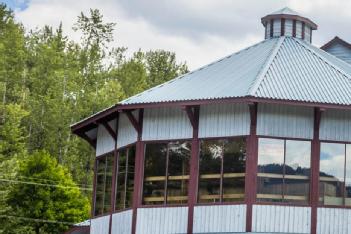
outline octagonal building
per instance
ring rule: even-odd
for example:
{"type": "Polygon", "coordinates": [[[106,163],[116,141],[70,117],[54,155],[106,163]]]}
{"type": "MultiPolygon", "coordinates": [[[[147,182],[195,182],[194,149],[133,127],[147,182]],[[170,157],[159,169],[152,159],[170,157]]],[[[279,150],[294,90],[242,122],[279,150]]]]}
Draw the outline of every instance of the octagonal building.
{"type": "Polygon", "coordinates": [[[71,126],[72,132],[88,141],[96,150],[93,201],[90,234],[136,234],[205,233],[280,233],[347,234],[351,231],[351,65],[311,44],[317,25],[309,19],[287,8],[262,17],[261,22],[265,29],[262,41],[247,48],[122,101],[71,126]]]}

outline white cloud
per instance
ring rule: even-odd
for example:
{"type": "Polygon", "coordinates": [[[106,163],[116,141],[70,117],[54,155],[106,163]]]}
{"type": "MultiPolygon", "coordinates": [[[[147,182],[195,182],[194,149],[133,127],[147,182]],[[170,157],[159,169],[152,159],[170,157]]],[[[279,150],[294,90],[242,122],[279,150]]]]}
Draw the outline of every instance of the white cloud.
{"type": "Polygon", "coordinates": [[[162,1],[156,0],[142,1],[128,0],[101,0],[31,0],[27,8],[23,11],[17,10],[16,16],[26,27],[31,29],[48,25],[57,27],[62,20],[65,33],[77,41],[80,36],[71,29],[81,11],[87,12],[91,8],[99,8],[107,22],[116,22],[115,39],[113,46],[127,46],[131,52],[140,48],[144,50],[155,49],[163,49],[176,52],[178,59],[182,61],[187,61],[191,69],[196,68],[244,48],[263,39],[263,28],[260,22],[260,18],[265,15],[287,5],[316,21],[320,28],[314,35],[315,44],[321,45],[336,35],[340,36],[347,40],[351,39],[348,22],[350,22],[351,17],[348,12],[351,7],[351,2],[343,0],[336,1],[318,0],[311,1],[289,0],[280,1],[270,0],[262,1],[258,0],[236,1],[222,0],[224,1],[196,0],[162,1]]]}

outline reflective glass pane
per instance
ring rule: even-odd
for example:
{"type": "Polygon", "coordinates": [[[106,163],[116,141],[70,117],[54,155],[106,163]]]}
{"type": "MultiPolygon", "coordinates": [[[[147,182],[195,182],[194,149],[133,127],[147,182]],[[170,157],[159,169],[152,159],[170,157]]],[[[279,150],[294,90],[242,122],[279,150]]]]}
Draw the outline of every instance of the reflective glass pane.
{"type": "Polygon", "coordinates": [[[132,203],[134,187],[134,177],[135,169],[134,171],[135,165],[135,146],[128,148],[127,172],[126,189],[126,208],[128,208],[132,207],[132,203]]]}
{"type": "Polygon", "coordinates": [[[246,152],[246,138],[238,138],[234,139],[229,139],[224,141],[223,168],[223,186],[222,184],[223,192],[223,201],[240,201],[244,200],[245,186],[245,174],[246,152]]]}
{"type": "Polygon", "coordinates": [[[118,156],[117,175],[117,179],[116,184],[117,182],[116,199],[116,205],[115,209],[118,210],[124,209],[125,207],[125,196],[126,192],[125,188],[126,170],[126,165],[127,149],[126,151],[125,149],[118,152],[118,156]]]}
{"type": "Polygon", "coordinates": [[[143,204],[163,204],[165,200],[165,195],[166,169],[167,144],[147,144],[145,147],[144,172],[143,200],[143,204]]]}
{"type": "Polygon", "coordinates": [[[112,183],[113,165],[113,153],[112,153],[107,156],[106,157],[106,171],[105,176],[106,176],[105,181],[105,185],[104,202],[104,209],[103,213],[107,213],[111,211],[111,199],[112,183]]]}
{"type": "Polygon", "coordinates": [[[220,202],[220,191],[221,171],[222,159],[224,142],[220,140],[207,140],[201,142],[199,164],[199,193],[198,191],[199,196],[198,201],[201,203],[216,202],[220,202]]]}
{"type": "Polygon", "coordinates": [[[283,180],[284,158],[284,140],[273,139],[265,138],[259,138],[258,157],[258,167],[257,190],[257,201],[283,201],[283,180]]]}
{"type": "Polygon", "coordinates": [[[345,144],[327,143],[321,143],[320,164],[320,202],[325,205],[343,205],[343,198],[344,176],[345,154],[345,144]]]}
{"type": "Polygon", "coordinates": [[[284,201],[290,201],[296,203],[307,203],[309,196],[310,167],[311,149],[311,141],[298,141],[286,140],[285,165],[284,188],[284,201]]]}
{"type": "Polygon", "coordinates": [[[169,155],[168,170],[167,193],[167,203],[186,203],[187,201],[188,186],[189,174],[189,164],[191,152],[191,144],[188,142],[176,142],[172,143],[169,143],[168,148],[169,146],[169,155]]]}
{"type": "Polygon", "coordinates": [[[105,175],[106,159],[105,157],[97,161],[96,181],[95,201],[95,210],[94,214],[97,215],[99,215],[103,213],[104,194],[105,186],[105,175]]]}

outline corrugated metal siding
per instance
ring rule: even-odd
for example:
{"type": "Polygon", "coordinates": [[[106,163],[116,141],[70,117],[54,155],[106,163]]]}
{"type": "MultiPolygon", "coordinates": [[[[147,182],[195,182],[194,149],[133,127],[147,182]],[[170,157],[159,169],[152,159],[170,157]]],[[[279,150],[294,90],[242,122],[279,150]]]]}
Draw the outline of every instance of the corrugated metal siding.
{"type": "Polygon", "coordinates": [[[90,230],[90,234],[108,234],[109,232],[109,224],[110,216],[108,215],[109,216],[98,217],[100,218],[91,219],[90,230]]]}
{"type": "Polygon", "coordinates": [[[259,135],[281,137],[304,138],[308,139],[312,139],[313,135],[313,108],[302,107],[296,106],[276,105],[268,104],[258,104],[257,125],[257,134],[259,135]]]}
{"type": "MultiPolygon", "coordinates": [[[[117,143],[117,147],[119,148],[129,144],[133,143],[137,141],[137,133],[133,126],[125,114],[121,113],[119,117],[118,132],[117,143]]],[[[134,115],[137,120],[138,118],[138,112],[134,110],[133,115],[134,115]]]]}
{"type": "Polygon", "coordinates": [[[274,37],[278,37],[281,36],[281,20],[279,19],[275,19],[273,25],[273,35],[274,37]]]}
{"type": "Polygon", "coordinates": [[[300,21],[296,21],[296,37],[298,38],[302,38],[302,22],[300,21]]]}
{"type": "Polygon", "coordinates": [[[244,232],[246,227],[246,205],[216,205],[214,206],[195,206],[194,211],[193,232],[196,233],[219,232],[244,232]]]}
{"type": "Polygon", "coordinates": [[[333,43],[330,47],[329,47],[325,50],[329,53],[333,55],[346,62],[351,64],[351,49],[348,48],[340,44],[333,43]]]}
{"type": "MultiPolygon", "coordinates": [[[[107,153],[114,150],[115,144],[115,138],[114,140],[103,125],[99,124],[98,127],[97,135],[96,152],[96,156],[103,155],[101,154],[107,153]]],[[[112,129],[115,129],[116,120],[111,120],[113,121],[108,122],[112,129]]]]}
{"type": "Polygon", "coordinates": [[[185,112],[178,107],[173,108],[169,107],[165,108],[159,108],[145,109],[144,112],[143,129],[142,138],[144,141],[151,140],[158,140],[177,139],[192,138],[192,127],[190,122],[185,112]]]}
{"type": "Polygon", "coordinates": [[[253,232],[271,232],[294,233],[310,233],[311,208],[309,207],[278,206],[268,205],[253,205],[253,213],[252,226],[253,232]]]}
{"type": "Polygon", "coordinates": [[[248,105],[244,104],[214,104],[208,105],[201,106],[200,110],[199,129],[199,138],[212,137],[234,136],[243,135],[248,135],[250,128],[250,117],[248,105]]]}
{"type": "Polygon", "coordinates": [[[285,22],[285,35],[288,36],[292,36],[293,34],[293,20],[289,19],[286,19],[285,22]]]}
{"type": "Polygon", "coordinates": [[[351,111],[343,110],[335,110],[329,109],[331,110],[326,110],[322,115],[320,129],[320,139],[323,140],[347,141],[351,141],[351,111]]]}
{"type": "Polygon", "coordinates": [[[111,233],[114,234],[131,234],[132,224],[132,215],[133,211],[132,210],[128,210],[122,212],[116,213],[112,215],[112,226],[111,233]]]}
{"type": "Polygon", "coordinates": [[[298,39],[290,37],[286,37],[283,42],[258,87],[252,94],[257,97],[286,100],[293,100],[309,102],[330,103],[351,105],[351,66],[332,56],[325,56],[326,52],[314,47],[310,44],[298,39]]]}
{"type": "Polygon", "coordinates": [[[186,233],[187,231],[188,207],[168,207],[166,208],[138,208],[137,212],[137,219],[136,234],[161,234],[186,233]]]}
{"type": "Polygon", "coordinates": [[[189,100],[212,99],[228,97],[240,97],[246,95],[249,87],[255,79],[264,63],[271,53],[278,39],[273,39],[265,40],[260,43],[219,60],[206,66],[148,90],[144,92],[123,101],[119,104],[146,103],[163,102],[181,100],[189,100]]]}
{"type": "Polygon", "coordinates": [[[306,26],[305,27],[305,37],[304,39],[306,42],[310,42],[311,35],[311,31],[310,27],[306,26]]]}
{"type": "Polygon", "coordinates": [[[351,210],[349,209],[324,208],[318,208],[317,215],[317,234],[347,234],[351,233],[351,210]]]}

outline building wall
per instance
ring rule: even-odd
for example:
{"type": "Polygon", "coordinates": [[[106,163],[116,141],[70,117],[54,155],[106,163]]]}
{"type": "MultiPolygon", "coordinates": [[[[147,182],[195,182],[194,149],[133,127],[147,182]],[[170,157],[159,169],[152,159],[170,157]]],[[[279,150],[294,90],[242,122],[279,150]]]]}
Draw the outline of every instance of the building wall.
{"type": "Polygon", "coordinates": [[[214,206],[196,206],[194,209],[193,232],[196,233],[219,232],[245,232],[246,224],[246,205],[216,205],[214,206]]]}
{"type": "Polygon", "coordinates": [[[114,234],[131,234],[132,222],[132,215],[133,211],[132,210],[128,210],[122,212],[116,213],[112,215],[112,222],[111,233],[114,234]]]}
{"type": "Polygon", "coordinates": [[[349,209],[324,208],[318,208],[317,215],[317,234],[347,234],[351,233],[351,210],[349,209]]]}
{"type": "MultiPolygon", "coordinates": [[[[135,129],[127,117],[124,113],[120,113],[119,118],[117,141],[117,148],[119,148],[135,142],[137,141],[137,133],[135,129]]],[[[138,119],[138,111],[133,111],[135,112],[132,112],[135,118],[138,119]]]]}
{"type": "MultiPolygon", "coordinates": [[[[101,154],[107,153],[114,150],[115,145],[115,141],[103,125],[99,124],[98,126],[97,135],[96,154],[96,156],[103,155],[101,154]]],[[[107,123],[114,129],[116,128],[116,120],[113,120],[107,123]]]]}
{"type": "Polygon", "coordinates": [[[91,219],[90,233],[93,234],[109,234],[109,225],[110,215],[108,215],[106,216],[99,217],[97,218],[91,219]]]}
{"type": "Polygon", "coordinates": [[[285,22],[285,35],[288,36],[293,36],[293,20],[290,19],[286,19],[285,22]]]}
{"type": "Polygon", "coordinates": [[[322,113],[321,123],[320,130],[320,139],[323,140],[346,141],[347,141],[351,142],[351,111],[340,110],[336,110],[330,109],[322,113]]]}
{"type": "Polygon", "coordinates": [[[351,64],[351,49],[344,46],[343,45],[334,43],[329,47],[326,50],[326,51],[344,61],[351,64]]]}
{"type": "Polygon", "coordinates": [[[157,108],[145,109],[144,112],[143,129],[142,138],[144,141],[155,140],[180,139],[188,138],[192,138],[192,127],[190,122],[185,112],[180,108],[173,108],[168,107],[164,108],[157,108]]]}
{"type": "Polygon", "coordinates": [[[281,105],[260,104],[258,105],[257,124],[257,135],[280,137],[301,138],[312,139],[313,135],[314,115],[313,108],[309,108],[296,106],[281,105]]]}
{"type": "Polygon", "coordinates": [[[252,226],[253,232],[263,232],[302,233],[310,233],[311,229],[310,223],[311,219],[311,208],[309,207],[280,206],[280,205],[253,205],[253,211],[252,226]]]}
{"type": "Polygon", "coordinates": [[[250,117],[248,105],[244,104],[214,104],[210,105],[201,106],[200,110],[199,127],[199,138],[210,137],[220,137],[229,136],[248,135],[250,128],[250,117]]]}
{"type": "Polygon", "coordinates": [[[169,207],[165,208],[137,208],[137,219],[136,234],[161,234],[182,233],[186,233],[187,231],[188,207],[169,207]]]}

